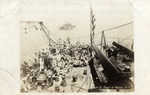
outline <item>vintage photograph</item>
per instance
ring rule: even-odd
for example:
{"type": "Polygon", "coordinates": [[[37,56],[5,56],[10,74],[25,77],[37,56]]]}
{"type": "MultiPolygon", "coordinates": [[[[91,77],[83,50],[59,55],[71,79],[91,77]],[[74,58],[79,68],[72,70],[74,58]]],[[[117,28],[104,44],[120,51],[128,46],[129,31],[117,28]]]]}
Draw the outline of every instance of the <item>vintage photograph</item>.
{"type": "Polygon", "coordinates": [[[23,4],[20,10],[20,34],[19,32],[20,40],[20,92],[23,93],[76,93],[88,93],[93,92],[97,93],[106,92],[134,92],[135,85],[134,78],[134,28],[133,7],[132,0],[42,0],[26,0],[22,1],[22,5],[23,4]]]}

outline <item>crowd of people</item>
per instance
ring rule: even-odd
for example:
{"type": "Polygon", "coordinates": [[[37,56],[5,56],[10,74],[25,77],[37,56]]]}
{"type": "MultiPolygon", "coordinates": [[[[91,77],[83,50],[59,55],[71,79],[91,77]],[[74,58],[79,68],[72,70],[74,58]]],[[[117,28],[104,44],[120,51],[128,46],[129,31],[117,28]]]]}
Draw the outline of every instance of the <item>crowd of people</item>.
{"type": "MultiPolygon", "coordinates": [[[[72,69],[76,68],[80,68],[85,67],[87,66],[90,59],[90,57],[89,46],[84,45],[73,45],[69,44],[68,46],[66,45],[60,45],[59,44],[51,46],[47,49],[43,49],[42,51],[38,52],[35,53],[35,59],[34,57],[33,61],[28,61],[30,62],[25,61],[22,63],[21,64],[21,83],[22,81],[21,88],[21,92],[39,91],[58,92],[65,92],[65,87],[68,85],[67,80],[70,79],[72,83],[76,82],[79,78],[79,75],[72,69]],[[29,63],[31,64],[33,65],[29,65],[29,63]]],[[[82,74],[84,75],[88,74],[87,73],[86,69],[85,72],[82,74]]],[[[81,75],[80,77],[82,78],[81,75]]]]}

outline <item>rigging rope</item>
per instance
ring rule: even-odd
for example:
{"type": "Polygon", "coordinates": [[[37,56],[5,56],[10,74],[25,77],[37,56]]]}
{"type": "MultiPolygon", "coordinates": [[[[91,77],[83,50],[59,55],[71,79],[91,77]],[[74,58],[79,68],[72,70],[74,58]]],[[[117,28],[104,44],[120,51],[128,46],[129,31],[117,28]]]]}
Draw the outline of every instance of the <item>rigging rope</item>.
{"type": "MultiPolygon", "coordinates": [[[[107,31],[113,30],[133,23],[133,21],[132,22],[126,23],[122,25],[117,26],[109,29],[103,30],[105,33],[107,31]]],[[[65,41],[58,36],[49,30],[47,29],[47,27],[42,23],[41,27],[43,25],[48,32],[50,32],[51,34],[53,34],[53,38],[55,36],[63,41],[65,41]]],[[[90,37],[90,35],[86,35],[86,36],[78,37],[78,38],[73,38],[73,39],[81,39],[82,38],[90,37]]],[[[98,34],[102,33],[102,31],[94,35],[97,36],[98,34]]],[[[32,22],[27,22],[27,23],[32,23],[32,22]]],[[[33,22],[33,23],[37,23],[37,22],[33,22]]],[[[48,34],[47,33],[45,33],[48,36],[48,34]]],[[[120,42],[122,42],[121,40],[120,42]]],[[[38,22],[39,23],[39,22],[38,22]]],[[[55,38],[56,39],[56,38],[55,38]]],[[[127,38],[128,39],[128,38],[127,38]]],[[[125,39],[126,40],[126,39],[125,39]]]]}
{"type": "Polygon", "coordinates": [[[58,38],[62,40],[63,41],[65,41],[58,36],[49,30],[48,30],[46,26],[42,23],[42,24],[46,29],[46,30],[54,35],[58,38]]]}
{"type": "Polygon", "coordinates": [[[85,80],[78,91],[77,90],[77,94],[81,89],[81,87],[82,89],[85,83],[86,83],[87,79],[90,74],[90,72],[89,72],[85,80]]]}
{"type": "MultiPolygon", "coordinates": [[[[133,23],[133,21],[122,25],[117,26],[109,29],[103,30],[104,32],[112,30],[125,26],[133,23]]],[[[103,32],[98,32],[100,33],[94,34],[97,35],[101,33],[103,32]]]]}
{"type": "MultiPolygon", "coordinates": [[[[131,22],[129,22],[115,27],[104,30],[103,29],[104,32],[116,29],[121,27],[126,26],[133,23],[133,21],[131,22]]],[[[77,37],[79,38],[72,38],[74,39],[78,39],[88,37],[90,37],[90,35],[86,35],[88,36],[77,37]]],[[[95,34],[95,36],[101,33],[102,33],[102,31],[100,32],[95,34]]]]}
{"type": "Polygon", "coordinates": [[[133,34],[129,36],[118,42],[119,43],[120,43],[126,40],[132,36],[133,36],[133,34]]]}

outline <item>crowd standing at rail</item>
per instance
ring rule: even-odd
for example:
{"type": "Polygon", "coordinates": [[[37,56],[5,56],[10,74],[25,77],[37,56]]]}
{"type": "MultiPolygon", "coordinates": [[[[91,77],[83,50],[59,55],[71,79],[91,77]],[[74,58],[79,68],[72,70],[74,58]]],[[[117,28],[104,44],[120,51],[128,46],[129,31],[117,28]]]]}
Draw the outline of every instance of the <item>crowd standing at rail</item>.
{"type": "Polygon", "coordinates": [[[80,79],[82,80],[83,79],[83,75],[87,75],[87,71],[86,70],[81,74],[76,73],[74,70],[74,68],[82,68],[87,67],[90,57],[89,46],[84,45],[73,45],[69,44],[68,46],[65,44],[61,45],[57,44],[57,45],[50,46],[49,48],[41,50],[41,51],[35,53],[35,56],[32,61],[25,61],[22,63],[21,64],[21,78],[22,82],[21,87],[21,92],[39,91],[40,92],[46,91],[49,92],[65,92],[65,87],[68,85],[67,80],[71,80],[71,92],[73,92],[73,86],[76,81],[80,79]]]}

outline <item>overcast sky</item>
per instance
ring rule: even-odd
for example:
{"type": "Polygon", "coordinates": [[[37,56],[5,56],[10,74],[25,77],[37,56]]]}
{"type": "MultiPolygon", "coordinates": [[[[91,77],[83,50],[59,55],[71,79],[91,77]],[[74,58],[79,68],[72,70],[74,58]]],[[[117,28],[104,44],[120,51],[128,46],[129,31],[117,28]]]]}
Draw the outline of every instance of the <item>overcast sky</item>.
{"type": "MultiPolygon", "coordinates": [[[[68,36],[73,39],[80,37],[85,36],[90,34],[90,1],[93,9],[93,13],[95,14],[96,22],[95,20],[96,26],[95,33],[97,33],[103,30],[107,29],[126,23],[133,21],[133,10],[131,5],[129,1],[127,0],[79,0],[26,0],[22,1],[22,7],[20,11],[20,20],[42,21],[43,21],[49,30],[50,30],[59,36],[63,39],[64,39],[68,36]],[[76,28],[70,31],[65,31],[59,30],[59,28],[58,27],[66,23],[68,22],[76,26],[76,28]]],[[[133,31],[133,24],[131,24],[131,25],[120,28],[108,33],[106,33],[106,35],[115,36],[128,36],[129,32],[131,35],[133,31]]],[[[82,37],[81,41],[84,40],[82,37]]]]}
{"type": "MultiPolygon", "coordinates": [[[[89,43],[90,41],[89,37],[79,38],[85,36],[86,36],[90,34],[90,2],[91,2],[93,13],[95,16],[96,20],[95,22],[96,26],[95,30],[95,34],[104,30],[124,24],[133,21],[133,12],[131,0],[80,0],[22,0],[21,5],[22,3],[21,8],[19,12],[20,21],[43,21],[47,28],[58,36],[65,40],[68,36],[70,37],[72,42],[76,42],[78,40],[85,43],[89,43]],[[72,30],[63,31],[65,30],[59,30],[59,27],[66,23],[71,23],[71,24],[76,26],[77,27],[72,30]]],[[[130,25],[106,32],[105,35],[109,37],[116,37],[125,38],[133,34],[133,24],[130,24],[130,25]]],[[[28,46],[32,44],[31,42],[30,44],[23,38],[23,34],[21,37],[21,42],[22,42],[28,46]]],[[[32,39],[32,42],[39,37],[34,37],[37,35],[32,33],[30,36],[32,39]]],[[[95,42],[100,42],[100,39],[101,35],[100,34],[95,37],[95,42]]],[[[110,42],[110,39],[111,38],[106,38],[106,42],[110,42]]],[[[113,38],[112,40],[118,40],[113,38]]],[[[31,40],[31,39],[27,38],[29,40],[31,40]]],[[[23,31],[22,29],[21,32],[23,31]]],[[[31,46],[34,47],[36,46],[31,46]]]]}

